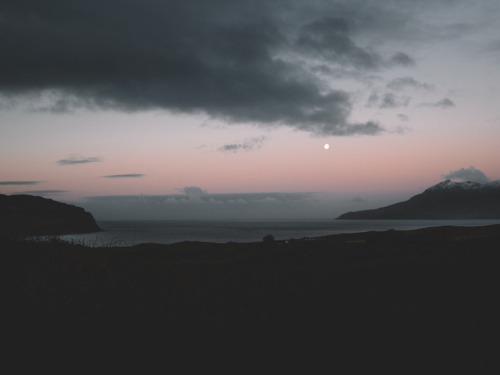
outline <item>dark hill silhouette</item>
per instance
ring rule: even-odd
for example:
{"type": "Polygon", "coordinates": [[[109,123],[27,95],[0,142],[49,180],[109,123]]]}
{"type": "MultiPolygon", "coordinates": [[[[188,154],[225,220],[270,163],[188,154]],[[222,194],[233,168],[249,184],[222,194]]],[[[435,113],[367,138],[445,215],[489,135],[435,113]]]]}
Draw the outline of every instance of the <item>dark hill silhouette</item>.
{"type": "Polygon", "coordinates": [[[95,232],[100,230],[92,215],[82,208],[48,199],[37,196],[25,195],[11,195],[9,196],[0,194],[0,234],[11,236],[23,236],[52,235],[76,233],[86,233],[95,232]]]}
{"type": "Polygon", "coordinates": [[[132,247],[89,247],[57,240],[43,241],[0,240],[0,286],[2,326],[2,367],[24,373],[47,369],[53,373],[92,373],[103,368],[112,373],[199,373],[213,367],[220,373],[259,373],[264,369],[276,369],[281,373],[317,373],[364,374],[380,369],[386,374],[426,374],[431,369],[440,374],[500,374],[497,344],[500,335],[499,262],[500,224],[482,227],[436,227],[417,230],[353,233],[297,240],[244,243],[217,243],[185,242],[169,245],[142,244],[132,247]]]}
{"type": "Polygon", "coordinates": [[[465,182],[454,182],[447,180],[427,189],[422,193],[415,196],[406,201],[380,208],[346,213],[336,219],[350,220],[403,219],[500,219],[500,180],[483,184],[469,181],[465,182]]]}

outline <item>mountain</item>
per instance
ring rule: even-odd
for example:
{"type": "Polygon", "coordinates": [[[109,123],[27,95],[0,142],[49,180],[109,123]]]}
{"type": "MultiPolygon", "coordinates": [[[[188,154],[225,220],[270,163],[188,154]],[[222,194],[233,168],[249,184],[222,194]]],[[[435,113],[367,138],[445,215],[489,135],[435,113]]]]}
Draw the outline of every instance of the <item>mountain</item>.
{"type": "Polygon", "coordinates": [[[48,199],[37,196],[25,195],[11,195],[9,196],[0,194],[0,234],[10,236],[24,236],[47,235],[96,232],[100,230],[92,215],[82,208],[48,199]]]}
{"type": "Polygon", "coordinates": [[[426,189],[423,193],[414,196],[406,201],[381,208],[345,213],[336,219],[349,220],[406,219],[500,219],[500,181],[495,181],[482,184],[470,181],[462,182],[454,182],[447,180],[426,189]]]}

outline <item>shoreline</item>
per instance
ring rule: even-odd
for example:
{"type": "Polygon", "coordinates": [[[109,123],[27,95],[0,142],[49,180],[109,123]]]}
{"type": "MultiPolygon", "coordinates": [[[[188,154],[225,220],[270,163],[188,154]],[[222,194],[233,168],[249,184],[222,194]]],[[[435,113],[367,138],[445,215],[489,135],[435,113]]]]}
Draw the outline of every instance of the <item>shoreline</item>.
{"type": "Polygon", "coordinates": [[[121,246],[132,246],[142,243],[170,244],[187,241],[196,241],[222,243],[231,242],[260,242],[264,236],[271,234],[278,240],[307,237],[312,238],[335,234],[364,232],[373,230],[382,231],[390,229],[401,230],[408,230],[446,225],[461,226],[478,226],[496,224],[500,224],[500,220],[421,220],[393,221],[389,220],[379,221],[354,221],[320,220],[306,220],[242,221],[238,222],[220,221],[99,221],[99,225],[104,231],[90,234],[77,234],[60,236],[62,239],[90,245],[94,247],[102,245],[121,246]]]}

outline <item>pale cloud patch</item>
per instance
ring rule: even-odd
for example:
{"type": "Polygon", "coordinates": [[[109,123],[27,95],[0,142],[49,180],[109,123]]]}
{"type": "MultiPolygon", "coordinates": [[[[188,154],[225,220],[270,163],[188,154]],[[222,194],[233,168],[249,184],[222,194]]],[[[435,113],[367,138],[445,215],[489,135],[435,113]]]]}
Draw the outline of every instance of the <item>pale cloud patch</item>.
{"type": "Polygon", "coordinates": [[[394,108],[401,107],[407,107],[410,101],[410,98],[406,96],[399,96],[392,93],[386,93],[383,97],[379,106],[382,109],[394,108]]]}
{"type": "Polygon", "coordinates": [[[261,148],[267,137],[262,136],[260,137],[256,137],[249,139],[245,140],[242,142],[225,144],[217,148],[217,151],[221,152],[230,153],[237,153],[241,151],[249,151],[261,148]]]}
{"type": "Polygon", "coordinates": [[[451,100],[448,98],[444,98],[444,99],[434,102],[429,102],[421,103],[420,106],[423,107],[439,108],[444,109],[455,107],[455,103],[451,100]]]}
{"type": "Polygon", "coordinates": [[[420,82],[411,77],[400,77],[392,79],[387,85],[387,88],[392,90],[399,91],[407,89],[413,89],[423,91],[432,91],[436,88],[432,85],[427,83],[420,82]]]}
{"type": "Polygon", "coordinates": [[[407,115],[403,114],[398,114],[397,117],[399,120],[404,122],[409,121],[409,117],[407,115]]]}

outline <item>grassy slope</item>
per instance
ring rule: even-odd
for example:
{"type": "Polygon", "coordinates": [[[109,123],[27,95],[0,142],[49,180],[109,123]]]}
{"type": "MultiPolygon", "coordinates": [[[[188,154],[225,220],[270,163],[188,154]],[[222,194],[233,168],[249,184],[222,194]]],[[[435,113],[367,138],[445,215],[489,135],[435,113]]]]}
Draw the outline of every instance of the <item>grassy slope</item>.
{"type": "Polygon", "coordinates": [[[9,348],[3,359],[17,366],[38,368],[43,367],[129,369],[192,367],[202,368],[223,367],[238,372],[249,367],[275,366],[281,370],[302,368],[310,370],[315,368],[365,370],[377,368],[404,373],[421,373],[431,368],[448,372],[461,371],[479,373],[495,369],[497,348],[489,343],[500,334],[498,293],[500,278],[498,271],[500,226],[472,228],[434,228],[403,232],[395,231],[337,235],[322,238],[247,244],[216,244],[187,242],[173,245],[143,245],[127,248],[91,248],[54,241],[47,243],[20,242],[3,238],[4,248],[0,253],[4,320],[7,324],[3,337],[9,348]]]}

